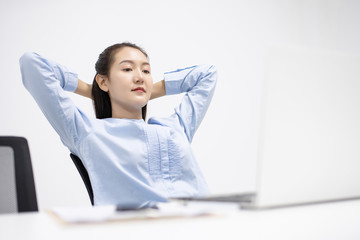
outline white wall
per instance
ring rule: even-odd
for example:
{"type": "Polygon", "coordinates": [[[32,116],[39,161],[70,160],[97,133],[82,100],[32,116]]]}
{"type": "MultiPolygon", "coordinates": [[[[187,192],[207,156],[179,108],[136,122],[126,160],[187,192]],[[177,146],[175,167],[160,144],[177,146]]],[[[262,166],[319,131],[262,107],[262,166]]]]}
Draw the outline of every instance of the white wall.
{"type": "MultiPolygon", "coordinates": [[[[91,0],[75,1],[68,0],[56,1],[38,0],[28,1],[13,0],[0,2],[0,66],[1,70],[0,105],[0,135],[24,135],[29,141],[40,209],[61,205],[72,205],[89,204],[87,193],[66,149],[41,113],[36,104],[22,85],[18,62],[19,58],[24,51],[34,51],[75,69],[83,80],[91,82],[94,74],[94,64],[99,53],[106,47],[116,42],[133,41],[146,49],[150,56],[154,80],[161,80],[163,72],[199,63],[215,64],[219,70],[219,80],[217,90],[207,115],[194,140],[193,147],[204,173],[213,192],[217,193],[254,190],[258,135],[264,52],[267,46],[273,44],[297,44],[360,54],[360,1],[338,0],[319,1],[309,0],[264,0],[250,1],[229,0],[215,1],[207,0],[201,1],[191,0],[175,1],[157,0],[151,1],[91,0]]],[[[169,115],[180,98],[175,96],[156,100],[149,105],[149,115],[169,115]]],[[[91,102],[78,96],[72,96],[78,105],[88,113],[93,114],[91,102]]]]}

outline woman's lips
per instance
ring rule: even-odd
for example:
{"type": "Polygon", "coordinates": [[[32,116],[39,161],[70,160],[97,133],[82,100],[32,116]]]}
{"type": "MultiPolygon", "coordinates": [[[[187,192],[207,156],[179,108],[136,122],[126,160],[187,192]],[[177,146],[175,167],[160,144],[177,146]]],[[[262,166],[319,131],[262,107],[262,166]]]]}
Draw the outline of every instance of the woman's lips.
{"type": "Polygon", "coordinates": [[[145,93],[146,92],[145,89],[141,87],[138,87],[132,90],[133,91],[137,92],[141,92],[145,93]]]}

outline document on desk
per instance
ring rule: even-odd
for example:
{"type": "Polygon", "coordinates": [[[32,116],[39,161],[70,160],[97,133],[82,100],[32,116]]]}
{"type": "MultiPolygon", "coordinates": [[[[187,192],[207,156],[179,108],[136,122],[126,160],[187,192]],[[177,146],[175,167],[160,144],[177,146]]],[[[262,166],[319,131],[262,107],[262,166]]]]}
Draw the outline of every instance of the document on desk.
{"type": "Polygon", "coordinates": [[[103,222],[107,221],[120,220],[147,219],[165,218],[174,217],[189,217],[210,215],[214,214],[218,214],[226,209],[227,212],[230,209],[235,210],[235,207],[229,208],[229,206],[223,205],[219,205],[215,206],[207,203],[201,204],[192,204],[186,205],[176,202],[171,202],[167,203],[158,203],[155,208],[133,209],[121,210],[119,211],[117,207],[112,205],[106,206],[102,206],[66,207],[59,207],[47,211],[61,221],[67,223],[103,222]]]}

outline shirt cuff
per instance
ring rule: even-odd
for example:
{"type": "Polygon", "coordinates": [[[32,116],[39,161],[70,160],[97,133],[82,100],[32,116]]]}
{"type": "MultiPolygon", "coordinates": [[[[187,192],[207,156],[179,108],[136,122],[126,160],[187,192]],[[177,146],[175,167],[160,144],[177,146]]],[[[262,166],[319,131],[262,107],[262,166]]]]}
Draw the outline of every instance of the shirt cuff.
{"type": "Polygon", "coordinates": [[[73,92],[77,89],[78,81],[78,74],[68,69],[67,67],[59,65],[58,65],[53,66],[53,67],[55,75],[60,82],[61,87],[66,91],[73,92]]]}
{"type": "Polygon", "coordinates": [[[164,75],[165,85],[166,95],[170,95],[177,94],[187,91],[183,89],[182,88],[182,84],[184,80],[187,76],[196,66],[192,66],[187,68],[175,70],[175,71],[165,73],[164,75]]]}
{"type": "Polygon", "coordinates": [[[76,88],[77,90],[78,82],[78,74],[71,72],[68,73],[68,78],[65,84],[64,89],[65,90],[71,92],[75,92],[76,88]]]}

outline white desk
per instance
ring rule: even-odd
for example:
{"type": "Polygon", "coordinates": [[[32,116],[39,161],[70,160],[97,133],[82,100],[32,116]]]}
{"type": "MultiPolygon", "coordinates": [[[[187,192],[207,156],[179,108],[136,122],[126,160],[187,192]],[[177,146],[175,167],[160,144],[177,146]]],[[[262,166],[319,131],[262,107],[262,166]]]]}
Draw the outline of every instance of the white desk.
{"type": "Polygon", "coordinates": [[[316,239],[338,239],[343,240],[360,239],[360,200],[304,206],[260,211],[240,211],[225,215],[205,217],[145,220],[119,221],[90,224],[71,224],[67,225],[61,224],[46,212],[34,213],[0,215],[0,240],[17,239],[59,239],[63,240],[72,239],[143,239],[167,239],[171,240],[178,239],[217,239],[221,240],[234,239],[284,239],[288,240],[299,239],[303,240],[316,239]]]}

